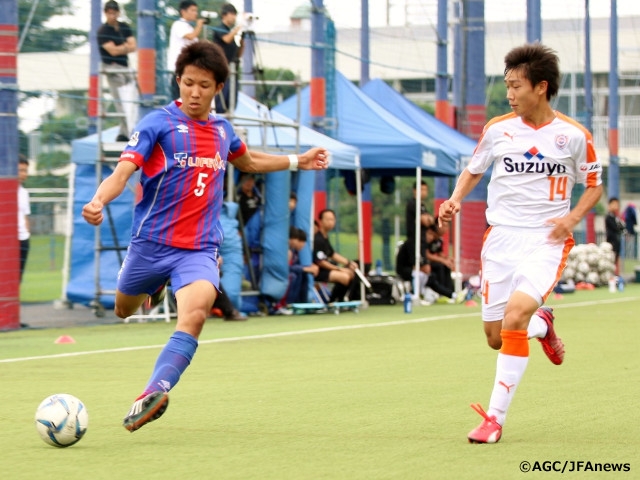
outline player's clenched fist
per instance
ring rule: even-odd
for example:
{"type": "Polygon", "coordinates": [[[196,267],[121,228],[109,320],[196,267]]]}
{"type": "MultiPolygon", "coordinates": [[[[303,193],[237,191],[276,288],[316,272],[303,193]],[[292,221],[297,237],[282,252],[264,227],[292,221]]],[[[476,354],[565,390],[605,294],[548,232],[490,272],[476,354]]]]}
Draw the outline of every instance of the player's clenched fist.
{"type": "Polygon", "coordinates": [[[102,212],[103,208],[103,204],[95,200],[83,206],[82,215],[86,222],[92,225],[100,225],[103,220],[103,214],[102,212]]]}
{"type": "Polygon", "coordinates": [[[439,222],[450,222],[453,216],[460,211],[460,206],[459,202],[457,202],[450,200],[446,200],[441,204],[439,208],[439,212],[438,216],[439,222]]]}

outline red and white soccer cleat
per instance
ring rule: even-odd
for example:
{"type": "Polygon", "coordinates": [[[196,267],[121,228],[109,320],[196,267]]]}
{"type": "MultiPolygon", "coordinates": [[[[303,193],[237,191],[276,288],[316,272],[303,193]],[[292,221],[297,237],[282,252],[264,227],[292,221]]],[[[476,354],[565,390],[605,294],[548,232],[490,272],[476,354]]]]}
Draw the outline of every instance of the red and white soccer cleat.
{"type": "Polygon", "coordinates": [[[558,365],[563,364],[564,354],[564,345],[561,339],[556,335],[554,327],[554,320],[553,309],[549,307],[540,307],[535,313],[546,322],[548,329],[546,336],[543,338],[538,338],[538,340],[541,344],[544,352],[553,364],[558,365]]]}

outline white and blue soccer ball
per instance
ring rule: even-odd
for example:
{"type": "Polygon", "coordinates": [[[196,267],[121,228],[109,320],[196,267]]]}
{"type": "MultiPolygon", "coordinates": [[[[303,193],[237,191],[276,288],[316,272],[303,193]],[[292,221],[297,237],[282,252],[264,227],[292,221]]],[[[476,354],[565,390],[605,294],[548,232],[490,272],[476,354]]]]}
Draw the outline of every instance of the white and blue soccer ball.
{"type": "Polygon", "coordinates": [[[50,445],[58,447],[67,447],[76,443],[85,435],[88,425],[88,413],[84,405],[79,399],[72,395],[68,394],[55,394],[44,399],[37,408],[35,416],[35,423],[37,431],[44,442],[50,445]]]}

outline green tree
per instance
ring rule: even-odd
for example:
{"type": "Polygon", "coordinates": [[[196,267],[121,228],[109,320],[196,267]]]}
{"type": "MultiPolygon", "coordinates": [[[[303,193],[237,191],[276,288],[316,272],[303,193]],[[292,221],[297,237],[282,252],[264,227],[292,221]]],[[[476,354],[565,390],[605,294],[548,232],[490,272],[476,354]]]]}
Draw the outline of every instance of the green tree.
{"type": "Polygon", "coordinates": [[[269,85],[267,81],[291,81],[295,80],[295,75],[291,70],[279,68],[280,69],[259,68],[254,73],[258,81],[264,82],[256,87],[256,96],[257,100],[271,108],[282,102],[285,99],[295,94],[297,89],[293,86],[279,86],[269,85]]]}
{"type": "Polygon", "coordinates": [[[502,81],[490,83],[487,87],[486,95],[488,100],[486,114],[487,119],[506,114],[510,111],[509,101],[506,98],[506,87],[502,81]]]}
{"type": "Polygon", "coordinates": [[[19,38],[22,38],[24,29],[28,28],[20,52],[28,52],[69,51],[87,42],[88,36],[88,31],[72,28],[59,28],[53,29],[45,26],[46,22],[56,15],[73,14],[71,0],[18,0],[19,38]]]}

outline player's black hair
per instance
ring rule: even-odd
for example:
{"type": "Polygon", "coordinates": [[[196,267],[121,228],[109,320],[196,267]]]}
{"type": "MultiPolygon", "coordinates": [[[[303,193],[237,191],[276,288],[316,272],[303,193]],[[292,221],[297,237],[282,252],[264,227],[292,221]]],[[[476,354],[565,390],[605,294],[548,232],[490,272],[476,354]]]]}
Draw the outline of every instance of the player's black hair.
{"type": "Polygon", "coordinates": [[[556,52],[550,48],[539,43],[532,43],[513,48],[505,57],[505,68],[504,72],[505,77],[509,71],[516,69],[521,71],[524,76],[534,87],[543,81],[547,82],[546,98],[548,100],[557,95],[560,83],[560,78],[559,59],[556,52]]]}
{"type": "Polygon", "coordinates": [[[176,68],[175,73],[177,77],[181,77],[184,71],[187,66],[193,66],[213,73],[216,83],[224,83],[229,75],[229,69],[227,60],[222,48],[208,40],[202,40],[189,44],[183,48],[176,62],[176,68]]]}
{"type": "Polygon", "coordinates": [[[18,157],[18,163],[20,164],[29,165],[29,162],[26,156],[22,154],[19,154],[18,157]]]}
{"type": "Polygon", "coordinates": [[[608,204],[610,204],[615,201],[619,202],[619,198],[615,197],[610,197],[608,201],[608,204]]]}
{"type": "MultiPolygon", "coordinates": [[[[413,189],[415,190],[417,189],[417,185],[416,182],[413,182],[413,189]]],[[[421,187],[422,185],[427,186],[427,185],[426,181],[422,180],[421,181],[421,187]]]]}

